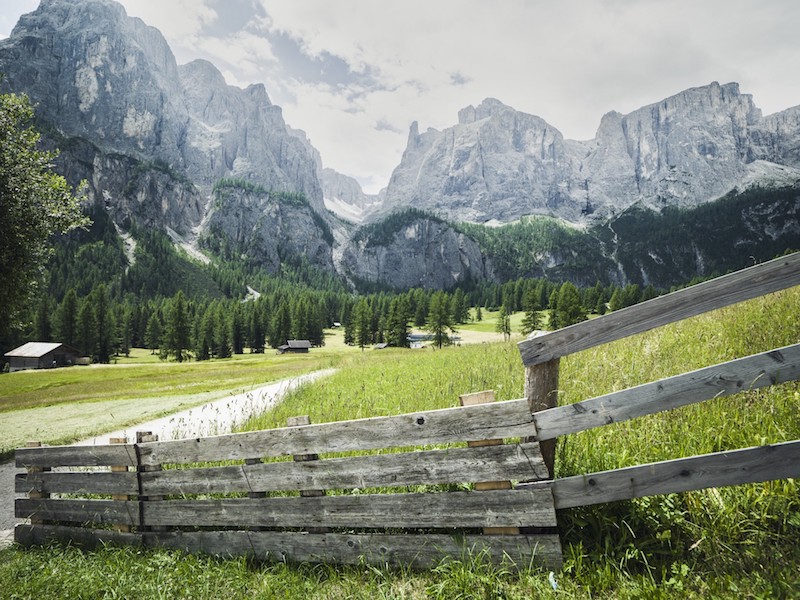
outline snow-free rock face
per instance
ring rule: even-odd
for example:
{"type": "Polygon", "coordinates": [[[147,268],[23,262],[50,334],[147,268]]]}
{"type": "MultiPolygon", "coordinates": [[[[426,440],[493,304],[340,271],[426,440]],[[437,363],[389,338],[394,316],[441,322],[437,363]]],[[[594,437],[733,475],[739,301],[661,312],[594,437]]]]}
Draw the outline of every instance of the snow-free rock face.
{"type": "Polygon", "coordinates": [[[206,247],[228,258],[245,258],[272,273],[277,273],[284,262],[306,260],[313,266],[329,271],[333,270],[332,250],[333,240],[331,231],[324,220],[316,213],[306,200],[283,193],[273,193],[255,186],[241,186],[234,183],[217,187],[214,193],[214,200],[203,238],[206,247]]]}
{"type": "Polygon", "coordinates": [[[658,210],[666,206],[695,206],[721,196],[754,177],[753,162],[758,159],[795,169],[800,166],[800,107],[764,118],[749,94],[741,94],[737,83],[693,88],[625,115],[613,112],[604,116],[594,139],[586,142],[565,140],[559,131],[538,117],[522,113],[491,99],[460,111],[458,124],[443,131],[430,129],[421,135],[415,122],[411,127],[407,148],[387,187],[385,213],[405,205],[432,211],[449,218],[479,222],[492,221],[508,222],[529,214],[546,214],[574,222],[611,216],[636,203],[658,210]]]}
{"type": "Polygon", "coordinates": [[[0,42],[0,70],[6,74],[2,89],[27,93],[37,107],[38,126],[63,152],[58,166],[76,183],[72,175],[88,179],[92,199],[104,202],[117,224],[136,222],[186,233],[199,226],[209,206],[212,187],[221,177],[252,181],[269,189],[302,193],[319,211],[323,209],[321,187],[317,178],[314,160],[305,145],[288,130],[279,107],[272,104],[263,85],[253,85],[244,90],[227,85],[216,67],[203,60],[179,67],[161,32],[126,14],[122,6],[110,0],[44,0],[35,12],[22,16],[9,38],[0,42]]]}
{"type": "Polygon", "coordinates": [[[382,284],[399,289],[417,287],[433,289],[447,289],[469,280],[495,279],[491,264],[482,255],[476,242],[443,222],[435,219],[418,218],[407,223],[388,235],[384,234],[358,236],[345,248],[342,260],[343,270],[354,279],[382,284]]]}
{"type": "Polygon", "coordinates": [[[370,212],[380,205],[383,198],[379,195],[366,194],[357,180],[326,167],[321,172],[321,180],[325,207],[342,219],[355,223],[361,223],[370,212]]]}
{"type": "Polygon", "coordinates": [[[519,112],[493,99],[487,99],[476,108],[471,106],[459,112],[459,124],[441,132],[431,129],[420,135],[416,121],[411,127],[407,148],[387,187],[385,212],[391,211],[400,206],[414,206],[456,219],[482,222],[490,220],[510,221],[530,213],[565,212],[574,218],[576,211],[569,206],[565,177],[570,172],[573,159],[560,132],[538,117],[519,112]]]}

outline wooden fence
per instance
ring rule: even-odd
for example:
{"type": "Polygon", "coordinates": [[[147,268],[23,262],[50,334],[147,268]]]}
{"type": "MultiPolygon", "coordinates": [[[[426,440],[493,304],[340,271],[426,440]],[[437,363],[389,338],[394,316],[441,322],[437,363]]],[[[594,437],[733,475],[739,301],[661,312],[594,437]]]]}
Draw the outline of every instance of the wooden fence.
{"type": "Polygon", "coordinates": [[[158,441],[141,434],[136,441],[89,447],[33,447],[16,450],[17,465],[29,471],[17,477],[16,490],[29,496],[16,502],[16,515],[31,522],[16,528],[15,539],[25,546],[60,539],[91,546],[106,541],[168,547],[226,555],[246,554],[278,560],[351,563],[360,561],[421,566],[433,565],[444,556],[483,551],[494,560],[509,558],[517,564],[557,568],[562,560],[554,510],[641,496],[800,476],[800,441],[714,454],[552,480],[553,442],[560,436],[745,390],[800,379],[800,343],[565,406],[555,407],[559,360],[561,356],[746,299],[800,284],[800,254],[794,254],[518,344],[526,369],[526,398],[496,403],[490,391],[464,396],[460,407],[395,416],[316,424],[299,417],[280,429],[174,441],[158,441]]]}

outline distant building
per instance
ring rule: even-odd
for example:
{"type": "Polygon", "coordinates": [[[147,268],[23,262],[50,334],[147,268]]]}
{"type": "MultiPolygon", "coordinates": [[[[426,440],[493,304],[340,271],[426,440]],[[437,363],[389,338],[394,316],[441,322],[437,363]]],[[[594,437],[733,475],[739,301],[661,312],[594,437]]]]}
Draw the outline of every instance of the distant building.
{"type": "Polygon", "coordinates": [[[307,340],[288,340],[287,344],[279,346],[277,349],[279,354],[287,353],[308,353],[311,347],[311,342],[307,340]]]}
{"type": "Polygon", "coordinates": [[[38,369],[60,367],[76,364],[81,354],[78,350],[68,345],[60,343],[38,342],[29,342],[3,355],[9,359],[9,368],[11,372],[29,369],[38,369]]]}

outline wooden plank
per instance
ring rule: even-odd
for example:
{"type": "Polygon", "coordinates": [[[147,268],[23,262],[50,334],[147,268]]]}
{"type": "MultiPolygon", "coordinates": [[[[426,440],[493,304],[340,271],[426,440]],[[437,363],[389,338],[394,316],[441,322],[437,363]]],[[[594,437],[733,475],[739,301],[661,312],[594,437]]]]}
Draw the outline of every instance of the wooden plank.
{"type": "Polygon", "coordinates": [[[143,523],[150,525],[223,527],[304,527],[421,528],[505,527],[514,526],[551,527],[556,525],[550,489],[471,492],[424,493],[307,497],[280,497],[257,499],[180,500],[143,504],[143,523]]]}
{"type": "Polygon", "coordinates": [[[549,482],[532,483],[518,486],[537,490],[551,485],[556,508],[568,508],[661,494],[682,492],[701,489],[800,477],[800,440],[784,443],[716,453],[560,479],[549,482]]]}
{"type": "MultiPolygon", "coordinates": [[[[32,466],[27,466],[27,475],[36,475],[51,471],[50,467],[32,466]]],[[[46,492],[34,490],[29,490],[27,493],[29,498],[36,499],[49,498],[50,494],[46,492]]],[[[40,441],[29,441],[27,444],[27,448],[40,448],[42,445],[40,441]]],[[[43,520],[35,516],[31,518],[31,524],[43,524],[43,520]]]]}
{"type": "MultiPolygon", "coordinates": [[[[129,469],[128,465],[123,464],[121,465],[111,465],[110,469],[112,473],[121,475],[129,473],[129,469]]],[[[131,525],[124,521],[114,524],[114,529],[121,532],[131,532],[131,525]]],[[[122,445],[127,445],[127,437],[113,437],[109,439],[109,444],[122,445]]],[[[112,494],[112,500],[126,502],[130,500],[131,496],[127,494],[112,494]]]]}
{"type": "Polygon", "coordinates": [[[14,533],[15,541],[23,547],[41,546],[56,542],[78,546],[82,548],[91,550],[110,543],[120,545],[142,545],[142,535],[138,533],[119,532],[108,529],[97,529],[74,526],[52,525],[30,525],[20,524],[15,527],[14,533]]]}
{"type": "Polygon", "coordinates": [[[800,344],[789,346],[716,365],[572,404],[538,412],[534,416],[539,439],[544,440],[679,407],[747,390],[800,379],[800,344]]]}
{"type": "Polygon", "coordinates": [[[470,441],[484,439],[528,436],[533,433],[531,415],[524,399],[478,406],[443,409],[393,416],[327,423],[202,438],[157,442],[139,446],[142,464],[169,464],[284,456],[302,454],[318,454],[470,441]]]}
{"type": "Polygon", "coordinates": [[[58,446],[35,448],[20,448],[15,450],[16,466],[20,468],[25,468],[33,466],[53,467],[68,466],[104,466],[117,465],[136,466],[136,454],[134,445],[69,446],[58,446]]]}
{"type": "Polygon", "coordinates": [[[142,494],[157,495],[246,492],[267,492],[308,489],[345,489],[455,483],[469,483],[497,478],[527,480],[547,478],[547,472],[538,449],[535,443],[476,448],[460,448],[350,457],[311,462],[281,462],[194,469],[172,469],[151,473],[141,473],[142,494]]]}
{"type": "MultiPolygon", "coordinates": [[[[524,391],[531,413],[535,413],[558,406],[560,359],[556,358],[540,364],[526,366],[524,391]]],[[[537,435],[523,439],[526,441],[532,441],[537,438],[540,442],[540,450],[550,478],[554,477],[555,453],[556,444],[555,439],[542,441],[537,428],[537,435]]]]}
{"type": "Polygon", "coordinates": [[[176,532],[156,534],[145,534],[145,541],[149,545],[222,556],[241,555],[282,562],[321,562],[333,564],[360,564],[364,562],[380,565],[406,566],[416,568],[433,568],[446,556],[460,559],[476,556],[485,549],[489,560],[500,564],[507,556],[522,570],[531,565],[553,570],[559,569],[563,563],[559,536],[553,533],[515,536],[483,536],[477,535],[455,536],[436,534],[415,535],[357,534],[315,534],[271,531],[267,532],[230,531],[204,532],[176,532]]]}
{"type": "MultiPolygon", "coordinates": [[[[310,418],[307,414],[301,416],[289,417],[287,420],[287,427],[297,427],[310,425],[310,418]]],[[[316,489],[305,488],[300,491],[300,497],[317,497],[326,495],[325,489],[315,488],[316,489]]],[[[293,456],[293,461],[301,463],[313,462],[319,460],[319,454],[302,454],[293,456]]],[[[307,527],[306,532],[318,534],[326,533],[330,530],[325,527],[307,527]]]]}
{"type": "Polygon", "coordinates": [[[552,332],[540,337],[522,341],[518,345],[523,363],[527,366],[542,363],[580,351],[726,306],[800,284],[800,252],[798,252],[711,280],[620,310],[552,332]]]}
{"type": "MultiPolygon", "coordinates": [[[[494,390],[488,390],[469,394],[464,394],[459,396],[461,406],[472,406],[482,404],[489,404],[495,402],[494,390]]],[[[489,481],[479,481],[475,483],[474,488],[477,491],[502,490],[512,489],[512,484],[510,480],[504,479],[496,479],[489,481]]],[[[483,535],[517,535],[521,532],[518,527],[502,527],[498,528],[492,527],[487,527],[483,528],[483,535]]],[[[503,446],[503,439],[492,439],[490,440],[481,440],[468,442],[468,447],[473,448],[484,447],[503,446]]]]}
{"type": "Polygon", "coordinates": [[[49,494],[53,493],[70,494],[127,494],[134,495],[138,494],[137,473],[81,472],[50,472],[23,474],[16,474],[15,492],[29,494],[33,492],[49,494]]]}
{"type": "Polygon", "coordinates": [[[81,499],[16,499],[15,504],[15,517],[24,519],[31,518],[54,521],[106,524],[124,524],[130,526],[139,524],[139,503],[134,501],[93,500],[81,499]]]}
{"type": "Polygon", "coordinates": [[[213,531],[141,533],[124,533],[107,530],[66,526],[44,525],[39,526],[17,525],[14,539],[24,547],[38,546],[56,542],[71,544],[87,549],[93,549],[105,544],[143,545],[181,550],[192,553],[205,553],[224,557],[237,556],[250,556],[263,560],[302,562],[323,562],[333,564],[371,564],[431,568],[448,556],[458,559],[470,555],[475,556],[485,550],[490,560],[500,563],[506,556],[522,569],[532,565],[557,571],[562,565],[560,540],[557,534],[546,534],[519,536],[493,536],[489,538],[477,535],[453,536],[438,534],[413,535],[357,534],[329,534],[319,535],[293,532],[213,531]]]}

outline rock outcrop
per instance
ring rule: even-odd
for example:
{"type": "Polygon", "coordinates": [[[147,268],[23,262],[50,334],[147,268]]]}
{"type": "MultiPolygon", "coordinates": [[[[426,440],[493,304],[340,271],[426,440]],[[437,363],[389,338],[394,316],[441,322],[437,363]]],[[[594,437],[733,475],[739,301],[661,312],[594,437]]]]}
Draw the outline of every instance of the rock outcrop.
{"type": "Polygon", "coordinates": [[[115,222],[123,226],[130,223],[171,229],[186,234],[196,231],[206,216],[214,184],[222,178],[242,179],[270,189],[302,193],[316,210],[323,211],[322,194],[313,155],[285,124],[280,107],[272,104],[263,85],[253,85],[243,90],[226,84],[218,69],[206,61],[196,61],[179,67],[161,32],[126,14],[122,5],[109,0],[43,0],[37,10],[22,17],[9,38],[0,41],[0,70],[6,75],[1,88],[26,93],[37,106],[38,126],[62,153],[58,167],[75,183],[83,177],[88,181],[90,198],[105,204],[115,222]]]}
{"type": "Polygon", "coordinates": [[[320,173],[325,207],[342,219],[354,223],[362,223],[370,213],[381,205],[383,199],[381,195],[366,194],[357,180],[326,167],[320,173]]]}
{"type": "Polygon", "coordinates": [[[800,175],[800,107],[764,118],[748,94],[740,93],[738,84],[714,84],[693,88],[625,115],[612,111],[603,117],[595,138],[589,141],[565,140],[559,131],[541,119],[515,110],[493,99],[460,110],[458,124],[443,131],[431,129],[420,135],[417,123],[411,125],[407,148],[387,187],[385,213],[407,205],[454,219],[508,222],[530,214],[545,214],[576,223],[610,217],[637,203],[658,210],[666,206],[697,206],[744,185],[753,185],[777,177],[784,181],[787,167],[797,179],[800,175]]]}
{"type": "Polygon", "coordinates": [[[457,231],[441,220],[428,218],[414,218],[389,230],[374,231],[369,228],[360,230],[345,249],[342,259],[342,268],[351,279],[381,284],[398,289],[406,289],[414,287],[437,289],[447,289],[461,283],[495,278],[490,261],[484,258],[477,243],[469,237],[457,231]]]}

